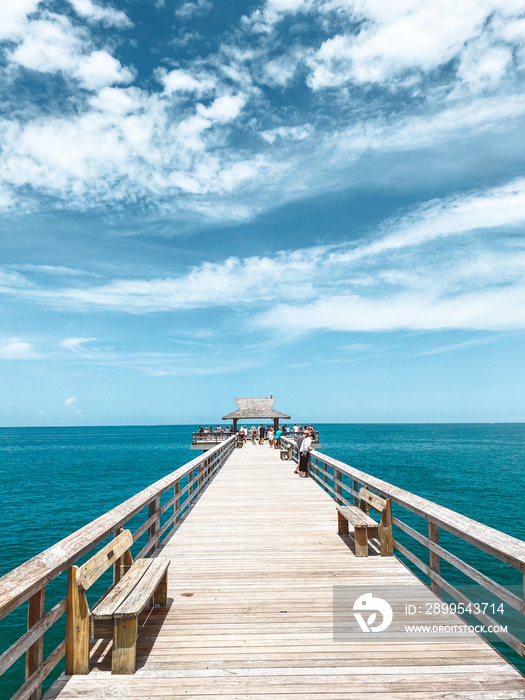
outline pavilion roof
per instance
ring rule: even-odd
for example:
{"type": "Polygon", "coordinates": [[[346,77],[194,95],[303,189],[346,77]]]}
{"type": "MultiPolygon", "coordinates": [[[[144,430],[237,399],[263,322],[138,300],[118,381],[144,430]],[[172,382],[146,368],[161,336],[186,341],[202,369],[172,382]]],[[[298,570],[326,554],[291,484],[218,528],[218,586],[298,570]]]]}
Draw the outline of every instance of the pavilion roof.
{"type": "Polygon", "coordinates": [[[277,418],[290,419],[290,416],[272,409],[276,398],[272,397],[257,398],[234,398],[238,406],[237,410],[223,417],[223,420],[240,419],[272,419],[277,418]]]}

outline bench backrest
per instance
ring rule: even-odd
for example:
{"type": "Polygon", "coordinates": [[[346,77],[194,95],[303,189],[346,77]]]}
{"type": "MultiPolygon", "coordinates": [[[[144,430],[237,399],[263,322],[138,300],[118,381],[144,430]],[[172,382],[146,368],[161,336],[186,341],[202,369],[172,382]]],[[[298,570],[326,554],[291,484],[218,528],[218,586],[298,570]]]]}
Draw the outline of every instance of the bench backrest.
{"type": "Polygon", "coordinates": [[[98,552],[80,567],[76,572],[76,585],[86,592],[96,580],[119,559],[130,548],[133,543],[133,537],[130,530],[125,530],[98,552]]]}
{"type": "Polygon", "coordinates": [[[361,503],[365,503],[369,505],[379,512],[382,513],[388,506],[389,501],[380,497],[363,487],[359,491],[359,498],[361,503]]]}

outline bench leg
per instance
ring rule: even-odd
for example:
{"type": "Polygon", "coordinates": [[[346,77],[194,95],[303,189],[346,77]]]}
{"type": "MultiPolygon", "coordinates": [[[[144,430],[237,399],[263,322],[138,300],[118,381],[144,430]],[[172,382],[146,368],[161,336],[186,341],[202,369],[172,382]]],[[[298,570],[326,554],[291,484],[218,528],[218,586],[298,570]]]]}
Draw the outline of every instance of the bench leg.
{"type": "Polygon", "coordinates": [[[354,526],[355,550],[356,557],[368,557],[368,535],[366,526],[354,526]]]}
{"type": "Polygon", "coordinates": [[[159,606],[164,608],[167,604],[167,583],[168,571],[166,570],[161,581],[156,589],[150,602],[152,607],[159,606]]]}
{"type": "Polygon", "coordinates": [[[349,535],[349,527],[347,519],[339,512],[337,512],[338,518],[338,534],[341,535],[349,535]]]}
{"type": "Polygon", "coordinates": [[[136,666],[136,648],[138,617],[133,618],[122,618],[114,619],[113,643],[112,658],[112,674],[134,674],[136,666]]]}

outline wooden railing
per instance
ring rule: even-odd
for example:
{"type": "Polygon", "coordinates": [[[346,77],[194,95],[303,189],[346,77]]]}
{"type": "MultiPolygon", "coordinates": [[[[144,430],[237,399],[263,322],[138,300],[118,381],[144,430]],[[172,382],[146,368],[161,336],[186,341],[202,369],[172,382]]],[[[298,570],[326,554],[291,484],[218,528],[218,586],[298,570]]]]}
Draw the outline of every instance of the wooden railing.
{"type": "Polygon", "coordinates": [[[26,655],[25,681],[13,696],[11,700],[38,700],[41,696],[42,683],[62,659],[65,653],[65,639],[44,659],[44,634],[66,613],[66,597],[62,598],[46,614],[45,609],[46,586],[110,536],[118,534],[119,529],[147,507],[147,518],[133,533],[134,543],[147,532],[147,542],[135,556],[136,559],[151,555],[172,527],[183,519],[234,449],[234,436],[166,476],[33,558],[0,578],[0,621],[28,601],[28,620],[27,631],[0,656],[0,676],[6,672],[22,655],[26,655]],[[161,505],[161,498],[170,488],[174,493],[161,505]],[[166,520],[161,525],[161,516],[166,520]]]}
{"type": "Polygon", "coordinates": [[[229,438],[234,434],[229,431],[225,432],[219,432],[215,431],[211,432],[205,431],[203,432],[196,432],[192,433],[192,445],[205,442],[212,444],[217,444],[222,442],[229,438]]]}
{"type": "MultiPolygon", "coordinates": [[[[382,497],[389,499],[397,506],[392,524],[428,551],[428,563],[394,537],[394,548],[429,579],[431,590],[440,597],[445,593],[464,607],[483,625],[500,627],[499,623],[486,613],[477,609],[476,602],[471,600],[442,574],[441,562],[445,561],[469,580],[479,585],[497,599],[509,605],[521,614],[525,614],[525,602],[523,594],[525,583],[525,542],[454,511],[375,477],[312,449],[309,456],[308,474],[340,505],[357,505],[359,488],[363,486],[382,497]],[[520,572],[519,580],[521,595],[516,594],[438,543],[441,529],[520,572]],[[423,534],[399,517],[396,511],[409,512],[424,520],[427,534],[423,534]]],[[[518,654],[525,659],[525,643],[509,631],[495,631],[498,637],[518,654]]],[[[294,459],[298,461],[297,447],[293,441],[285,438],[284,442],[293,447],[294,459]]]]}

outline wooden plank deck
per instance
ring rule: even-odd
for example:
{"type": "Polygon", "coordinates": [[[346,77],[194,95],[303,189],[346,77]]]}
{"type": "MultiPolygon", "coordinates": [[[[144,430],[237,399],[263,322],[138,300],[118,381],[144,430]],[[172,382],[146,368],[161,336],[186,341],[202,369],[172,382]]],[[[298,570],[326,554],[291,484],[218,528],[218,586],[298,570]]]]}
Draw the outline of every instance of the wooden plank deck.
{"type": "Polygon", "coordinates": [[[525,697],[525,679],[476,634],[466,637],[440,635],[424,640],[334,642],[332,634],[332,597],[334,584],[373,585],[383,582],[398,586],[418,584],[416,579],[397,559],[374,557],[355,559],[346,539],[338,536],[335,502],[312,481],[293,475],[294,464],[279,459],[279,452],[264,446],[247,446],[234,452],[190,514],[159,553],[171,557],[168,592],[169,609],[156,609],[143,621],[138,642],[138,667],[135,676],[111,676],[108,649],[102,642],[92,650],[93,669],[88,676],[61,677],[46,694],[45,700],[116,698],[142,699],[178,698],[240,700],[355,700],[365,698],[401,700],[430,698],[511,700],[525,697]]]}

